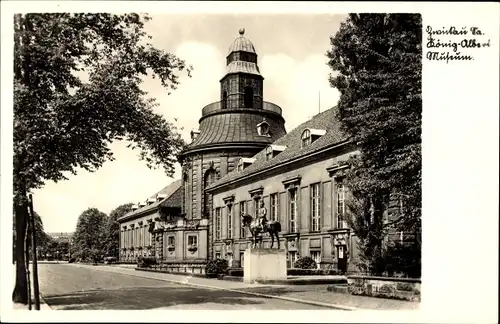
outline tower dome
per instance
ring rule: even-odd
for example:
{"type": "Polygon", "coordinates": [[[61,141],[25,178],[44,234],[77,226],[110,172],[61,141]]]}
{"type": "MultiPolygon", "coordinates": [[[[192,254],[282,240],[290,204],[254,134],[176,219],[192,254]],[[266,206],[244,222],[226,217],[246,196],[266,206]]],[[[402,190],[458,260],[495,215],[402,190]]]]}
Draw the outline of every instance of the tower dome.
{"type": "Polygon", "coordinates": [[[234,52],[243,51],[252,53],[256,53],[255,48],[253,44],[249,39],[244,36],[245,30],[244,28],[243,28],[239,30],[239,32],[240,36],[236,38],[229,48],[228,54],[230,54],[234,52]]]}

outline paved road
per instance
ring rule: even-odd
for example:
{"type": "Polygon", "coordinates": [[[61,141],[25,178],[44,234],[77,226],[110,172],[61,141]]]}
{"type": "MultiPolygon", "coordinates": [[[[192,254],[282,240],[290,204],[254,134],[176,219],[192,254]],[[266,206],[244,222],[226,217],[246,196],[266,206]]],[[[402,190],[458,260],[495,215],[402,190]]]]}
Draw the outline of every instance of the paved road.
{"type": "Polygon", "coordinates": [[[123,310],[154,309],[185,309],[218,310],[241,310],[256,309],[260,310],[277,309],[283,310],[310,309],[326,309],[322,307],[274,299],[262,298],[234,292],[211,289],[200,288],[153,279],[136,277],[124,274],[100,271],[89,268],[77,267],[67,264],[39,264],[39,270],[40,292],[47,303],[54,309],[77,310],[81,309],[98,310],[104,309],[123,310]]]}

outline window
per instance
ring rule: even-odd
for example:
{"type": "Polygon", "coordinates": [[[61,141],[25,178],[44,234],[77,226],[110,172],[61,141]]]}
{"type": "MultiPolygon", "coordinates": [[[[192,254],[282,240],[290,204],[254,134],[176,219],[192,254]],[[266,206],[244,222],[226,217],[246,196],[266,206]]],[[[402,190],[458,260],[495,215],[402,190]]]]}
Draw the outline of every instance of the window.
{"type": "Polygon", "coordinates": [[[310,193],[311,195],[311,217],[312,231],[320,231],[321,227],[321,204],[320,187],[320,183],[316,183],[311,185],[310,193]]]}
{"type": "MultiPolygon", "coordinates": [[[[213,168],[206,171],[204,178],[204,188],[206,188],[212,184],[216,179],[216,173],[214,169],[213,168]]],[[[207,191],[204,195],[203,204],[203,212],[205,217],[208,217],[208,215],[210,207],[210,197],[207,191]]]]}
{"type": "Polygon", "coordinates": [[[270,220],[277,221],[279,220],[279,198],[278,193],[276,193],[270,195],[270,220]]]}
{"type": "Polygon", "coordinates": [[[198,246],[197,237],[198,236],[193,235],[189,235],[188,238],[188,246],[198,246]]]}
{"type": "Polygon", "coordinates": [[[271,146],[268,146],[266,149],[266,161],[272,159],[273,157],[273,150],[271,146]]]}
{"type": "MultiPolygon", "coordinates": [[[[246,214],[246,201],[243,201],[239,203],[240,209],[240,220],[242,216],[246,214]]],[[[245,238],[246,236],[246,229],[241,223],[240,230],[240,238],[245,238]]]]}
{"type": "Polygon", "coordinates": [[[220,240],[221,238],[221,208],[216,208],[215,212],[215,240],[220,240]]]}
{"type": "Polygon", "coordinates": [[[297,232],[297,189],[295,188],[290,190],[289,191],[289,224],[290,232],[293,233],[297,232]]]}
{"type": "Polygon", "coordinates": [[[215,253],[215,259],[221,259],[221,254],[222,253],[219,252],[215,253]]]}
{"type": "Polygon", "coordinates": [[[310,144],[311,140],[311,136],[310,131],[311,130],[307,129],[303,131],[302,138],[302,147],[304,147],[310,144]]]}
{"type": "Polygon", "coordinates": [[[321,251],[311,251],[310,253],[311,257],[316,263],[318,267],[318,269],[320,268],[321,256],[321,251]]]}
{"type": "Polygon", "coordinates": [[[343,184],[339,183],[337,186],[337,228],[341,229],[345,227],[344,225],[345,213],[345,189],[343,184]]]}
{"type": "Polygon", "coordinates": [[[227,220],[227,236],[230,240],[231,239],[233,235],[232,230],[232,206],[231,204],[227,206],[227,211],[228,215],[227,220]]]}
{"type": "Polygon", "coordinates": [[[222,101],[222,109],[226,109],[227,107],[227,91],[225,91],[223,92],[222,101]]]}
{"type": "Polygon", "coordinates": [[[261,198],[260,197],[256,197],[255,199],[254,197],[254,218],[258,218],[259,216],[259,211],[261,198]]]}
{"type": "Polygon", "coordinates": [[[250,86],[246,86],[244,89],[244,108],[253,108],[253,104],[254,94],[253,88],[250,86]]]}
{"type": "Polygon", "coordinates": [[[240,252],[240,266],[243,267],[244,267],[244,252],[240,252]]]}
{"type": "Polygon", "coordinates": [[[137,245],[141,246],[143,245],[142,242],[143,244],[142,235],[142,227],[138,228],[139,244],[137,245]]]}
{"type": "Polygon", "coordinates": [[[290,251],[288,254],[288,258],[289,268],[293,268],[295,263],[297,260],[297,252],[295,251],[290,251]]]}
{"type": "Polygon", "coordinates": [[[175,237],[173,236],[169,236],[168,239],[168,245],[175,245],[175,237]]]}

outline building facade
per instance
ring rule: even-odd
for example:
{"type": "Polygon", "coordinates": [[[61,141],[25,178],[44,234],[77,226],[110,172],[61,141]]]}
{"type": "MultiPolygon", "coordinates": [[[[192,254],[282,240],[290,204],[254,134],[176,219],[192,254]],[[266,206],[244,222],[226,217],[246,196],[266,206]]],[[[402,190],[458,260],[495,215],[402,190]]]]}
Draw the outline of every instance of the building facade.
{"type": "MultiPolygon", "coordinates": [[[[280,247],[286,250],[288,267],[293,267],[293,263],[301,256],[311,256],[321,268],[334,268],[343,271],[355,271],[354,260],[357,254],[355,238],[350,230],[344,217],[347,192],[337,171],[342,170],[342,163],[357,149],[341,135],[338,125],[335,121],[334,109],[330,109],[314,117],[267,147],[253,157],[253,163],[245,165],[224,177],[208,188],[213,198],[212,221],[213,239],[211,246],[215,257],[225,258],[241,264],[244,250],[250,245],[249,231],[241,227],[241,214],[248,214],[255,218],[258,207],[263,200],[267,213],[267,219],[277,221],[281,223],[280,247]]],[[[268,235],[263,235],[263,247],[270,247],[271,240],[268,235]]]]}

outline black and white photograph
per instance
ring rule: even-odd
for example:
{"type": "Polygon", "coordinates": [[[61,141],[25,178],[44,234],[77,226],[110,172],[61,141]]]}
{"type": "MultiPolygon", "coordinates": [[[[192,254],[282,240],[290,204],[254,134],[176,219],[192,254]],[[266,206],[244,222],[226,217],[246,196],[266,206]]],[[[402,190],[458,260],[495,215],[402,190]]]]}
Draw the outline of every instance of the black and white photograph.
{"type": "MultiPolygon", "coordinates": [[[[488,102],[498,96],[498,18],[490,13],[499,5],[484,3],[477,13],[490,11],[489,21],[477,16],[476,24],[455,23],[452,16],[440,24],[437,6],[430,24],[424,11],[407,9],[359,5],[351,10],[325,2],[316,12],[276,11],[277,2],[260,3],[258,12],[247,2],[214,2],[221,10],[197,11],[211,2],[172,3],[120,2],[79,2],[81,8],[58,2],[31,8],[23,1],[8,1],[8,14],[2,14],[2,75],[2,97],[7,92],[12,101],[2,103],[2,259],[2,288],[2,308],[13,323],[20,314],[36,320],[38,311],[51,316],[78,311],[124,311],[197,311],[197,321],[265,321],[360,322],[359,312],[399,311],[418,321],[427,303],[437,317],[426,314],[426,322],[453,321],[494,322],[498,290],[478,296],[464,292],[462,305],[444,297],[471,286],[479,293],[482,285],[498,286],[491,273],[498,273],[498,179],[498,143],[498,101],[488,102]],[[482,216],[455,214],[476,209],[473,195],[455,192],[457,186],[481,186],[481,179],[489,179],[482,216]],[[464,73],[464,82],[475,83],[474,69],[483,68],[489,87],[467,93],[446,83],[464,73]],[[495,173],[471,175],[460,159],[468,159],[495,173]],[[458,318],[449,311],[467,304],[482,316],[458,318]],[[483,128],[477,131],[459,127],[484,110],[484,121],[470,121],[469,127],[483,128]],[[286,315],[255,318],[247,310],[286,315]],[[307,311],[336,311],[322,319],[307,311]],[[475,136],[487,138],[495,142],[474,144],[475,136]],[[466,107],[478,94],[479,106],[466,107]],[[288,311],[304,311],[305,317],[295,317],[288,311]],[[432,98],[422,89],[432,83],[432,98]],[[432,276],[456,277],[445,282],[432,276]],[[240,311],[232,318],[225,311],[240,311]],[[458,129],[469,134],[453,135],[458,129]],[[5,59],[4,49],[13,55],[5,59]]],[[[135,315],[138,321],[150,320],[147,315],[135,315]]],[[[384,320],[366,316],[364,322],[384,320]]],[[[72,314],[68,321],[84,320],[72,314]]]]}

